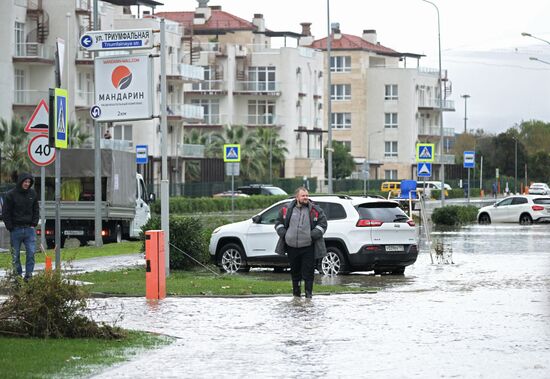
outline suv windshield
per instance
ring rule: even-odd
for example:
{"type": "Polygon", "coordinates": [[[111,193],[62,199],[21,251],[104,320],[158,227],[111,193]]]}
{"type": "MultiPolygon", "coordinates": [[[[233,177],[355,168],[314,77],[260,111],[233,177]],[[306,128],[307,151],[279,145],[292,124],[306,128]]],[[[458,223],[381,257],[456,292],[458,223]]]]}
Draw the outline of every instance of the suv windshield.
{"type": "Polygon", "coordinates": [[[409,219],[403,211],[399,208],[397,204],[391,203],[377,202],[375,203],[367,203],[358,205],[356,208],[360,216],[360,218],[364,219],[379,220],[383,222],[407,222],[409,219]]]}
{"type": "Polygon", "coordinates": [[[276,195],[287,195],[287,193],[285,191],[278,187],[263,187],[264,191],[265,194],[276,195]]]}

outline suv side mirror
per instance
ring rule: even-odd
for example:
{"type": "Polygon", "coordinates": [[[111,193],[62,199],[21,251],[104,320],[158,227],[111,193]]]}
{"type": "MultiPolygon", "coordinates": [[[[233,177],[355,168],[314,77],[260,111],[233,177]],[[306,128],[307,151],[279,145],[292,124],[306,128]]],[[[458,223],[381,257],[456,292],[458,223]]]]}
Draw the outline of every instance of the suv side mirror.
{"type": "Polygon", "coordinates": [[[260,215],[256,215],[253,217],[252,218],[253,223],[258,224],[261,222],[261,218],[260,215]]]}

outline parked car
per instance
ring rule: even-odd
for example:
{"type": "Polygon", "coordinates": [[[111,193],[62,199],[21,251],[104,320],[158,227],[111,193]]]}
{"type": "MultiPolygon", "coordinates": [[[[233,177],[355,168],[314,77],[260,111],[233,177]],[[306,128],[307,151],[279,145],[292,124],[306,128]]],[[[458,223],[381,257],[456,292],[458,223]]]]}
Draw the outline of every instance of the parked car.
{"type": "Polygon", "coordinates": [[[492,205],[483,207],[479,209],[477,217],[479,224],[489,224],[493,222],[501,222],[518,223],[522,225],[528,225],[534,222],[550,222],[550,196],[524,195],[515,195],[503,199],[492,205]]]}
{"type": "Polygon", "coordinates": [[[214,194],[213,197],[217,198],[230,197],[248,197],[250,196],[239,191],[225,191],[221,193],[214,194]]]}
{"type": "MultiPolygon", "coordinates": [[[[432,190],[441,190],[441,182],[439,181],[418,181],[417,186],[417,191],[420,193],[424,192],[424,185],[425,187],[425,193],[428,198],[432,196],[432,190]]],[[[451,186],[449,184],[445,183],[444,184],[445,192],[445,196],[448,196],[448,191],[452,190],[451,186]]]]}
{"type": "Polygon", "coordinates": [[[538,195],[550,195],[550,190],[549,186],[545,183],[532,183],[528,191],[529,194],[538,195]]]}
{"type": "MultiPolygon", "coordinates": [[[[327,248],[327,255],[317,263],[317,268],[320,273],[328,275],[344,274],[354,271],[372,271],[379,273],[388,272],[394,274],[403,274],[406,266],[413,264],[417,260],[418,249],[417,234],[414,222],[401,210],[395,201],[371,197],[351,197],[343,195],[311,196],[314,202],[324,209],[327,216],[328,226],[324,237],[327,248]]],[[[275,254],[275,249],[278,239],[274,226],[281,208],[289,203],[292,199],[286,199],[276,203],[250,219],[222,226],[214,230],[210,240],[209,251],[213,262],[219,266],[221,271],[231,273],[239,271],[247,271],[252,267],[268,267],[278,269],[289,267],[287,257],[275,254]]]]}
{"type": "Polygon", "coordinates": [[[288,193],[280,188],[275,186],[262,184],[253,184],[251,185],[238,187],[237,190],[245,194],[250,195],[287,195],[288,193]]]}

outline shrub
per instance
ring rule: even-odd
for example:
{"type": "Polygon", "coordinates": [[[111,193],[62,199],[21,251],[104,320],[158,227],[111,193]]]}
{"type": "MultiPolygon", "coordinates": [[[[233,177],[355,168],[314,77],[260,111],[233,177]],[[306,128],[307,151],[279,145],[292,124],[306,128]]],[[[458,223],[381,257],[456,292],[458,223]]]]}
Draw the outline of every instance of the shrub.
{"type": "MultiPolygon", "coordinates": [[[[169,210],[171,214],[180,214],[214,212],[223,212],[231,210],[231,198],[209,198],[205,197],[199,198],[175,197],[171,197],[169,201],[169,210]]],[[[234,210],[264,209],[278,201],[288,197],[287,195],[273,196],[265,196],[258,195],[247,197],[239,197],[234,199],[234,210]]],[[[160,214],[160,201],[156,201],[150,205],[153,213],[160,214]]]]}
{"type": "Polygon", "coordinates": [[[437,225],[448,225],[450,226],[464,224],[474,222],[476,219],[478,208],[474,206],[460,206],[453,205],[449,206],[445,206],[441,208],[436,208],[432,214],[431,218],[433,222],[437,225]]]}
{"type": "Polygon", "coordinates": [[[47,338],[97,338],[112,339],[124,337],[124,333],[122,329],[103,324],[99,324],[84,315],[87,304],[87,291],[81,287],[62,280],[60,272],[42,272],[37,274],[26,284],[21,278],[11,274],[3,280],[3,286],[10,294],[7,300],[0,305],[0,334],[7,336],[17,336],[47,338]]]}
{"type": "MultiPolygon", "coordinates": [[[[169,265],[171,269],[178,269],[185,270],[199,265],[193,260],[181,252],[183,251],[201,263],[207,263],[209,260],[209,254],[207,248],[210,235],[203,226],[199,218],[171,215],[169,219],[170,235],[170,243],[176,247],[170,249],[169,265]]],[[[143,233],[148,230],[157,230],[161,229],[161,224],[160,217],[154,215],[142,228],[143,233]]],[[[144,240],[143,250],[145,250],[145,240],[144,240]]]]}

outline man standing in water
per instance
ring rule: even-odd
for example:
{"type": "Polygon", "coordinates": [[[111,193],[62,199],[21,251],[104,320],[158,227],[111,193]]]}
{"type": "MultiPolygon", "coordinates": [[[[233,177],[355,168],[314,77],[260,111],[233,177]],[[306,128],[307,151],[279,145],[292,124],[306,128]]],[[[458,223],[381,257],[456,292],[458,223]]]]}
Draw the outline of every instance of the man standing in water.
{"type": "Polygon", "coordinates": [[[317,205],[310,201],[308,191],[305,187],[299,187],[295,192],[295,199],[286,206],[281,209],[275,228],[279,236],[279,240],[276,249],[276,253],[282,255],[287,254],[291,269],[291,275],[294,297],[301,297],[301,279],[305,284],[305,298],[312,298],[315,261],[323,257],[326,253],[326,249],[323,236],[327,228],[327,220],[323,210],[317,205]]]}

